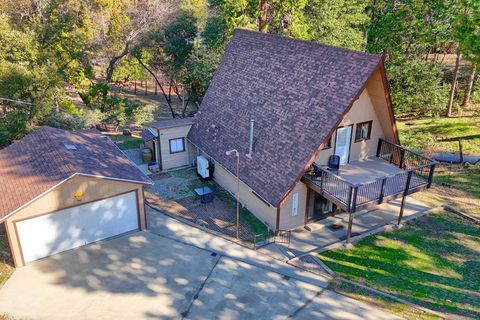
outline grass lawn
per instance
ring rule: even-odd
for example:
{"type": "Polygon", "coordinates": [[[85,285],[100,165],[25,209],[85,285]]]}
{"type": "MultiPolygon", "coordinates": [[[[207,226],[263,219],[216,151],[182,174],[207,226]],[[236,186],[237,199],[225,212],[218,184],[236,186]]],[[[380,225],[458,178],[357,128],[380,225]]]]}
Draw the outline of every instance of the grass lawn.
{"type": "MultiPolygon", "coordinates": [[[[449,152],[458,153],[458,139],[462,139],[463,150],[465,154],[480,154],[480,117],[461,117],[457,118],[432,118],[401,121],[397,121],[402,144],[409,148],[430,154],[436,152],[449,152]]],[[[415,198],[433,206],[448,204],[462,211],[480,217],[480,209],[477,202],[480,197],[480,165],[463,167],[459,165],[453,165],[439,164],[436,169],[434,179],[436,187],[414,195],[415,198]]]]}
{"type": "Polygon", "coordinates": [[[318,255],[331,269],[346,278],[389,293],[422,306],[456,316],[480,318],[480,227],[447,211],[420,218],[408,224],[402,229],[371,236],[358,243],[350,250],[334,250],[318,255]]]}
{"type": "Polygon", "coordinates": [[[140,148],[142,146],[143,142],[142,138],[137,136],[128,136],[124,135],[121,133],[103,133],[108,136],[109,136],[112,141],[121,149],[123,150],[136,149],[140,148]]]}
{"type": "Polygon", "coordinates": [[[400,141],[407,147],[429,153],[438,152],[447,152],[458,153],[458,139],[462,139],[463,152],[466,154],[480,154],[480,117],[460,117],[458,118],[431,118],[403,121],[397,121],[400,137],[400,141]]]}
{"type": "Polygon", "coordinates": [[[3,222],[0,226],[0,288],[5,281],[9,278],[14,269],[13,267],[13,263],[10,256],[10,251],[7,238],[4,227],[3,222]]]}

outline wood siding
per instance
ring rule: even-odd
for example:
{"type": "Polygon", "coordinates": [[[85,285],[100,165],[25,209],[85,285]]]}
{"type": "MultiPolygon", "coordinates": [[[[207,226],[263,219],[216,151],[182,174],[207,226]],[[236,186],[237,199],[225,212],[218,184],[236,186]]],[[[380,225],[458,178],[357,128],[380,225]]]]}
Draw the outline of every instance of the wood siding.
{"type": "MultiPolygon", "coordinates": [[[[385,115],[379,116],[378,111],[379,107],[374,107],[371,99],[369,90],[365,89],[361,94],[358,100],[355,101],[351,109],[345,116],[339,126],[347,126],[353,124],[351,141],[350,156],[350,162],[352,161],[361,160],[369,156],[375,155],[379,137],[390,139],[390,136],[393,137],[393,133],[385,104],[385,115]],[[372,120],[371,134],[369,140],[355,142],[355,136],[356,124],[372,120]],[[390,134],[386,136],[384,132],[389,132],[390,134]]],[[[315,163],[322,165],[327,165],[329,156],[333,154],[335,149],[335,132],[332,137],[332,143],[331,148],[321,151],[318,157],[316,158],[315,163]]]]}
{"type": "Polygon", "coordinates": [[[305,220],[305,216],[307,201],[307,193],[308,189],[306,185],[302,182],[298,182],[295,187],[286,199],[280,211],[280,229],[287,230],[295,228],[304,224],[305,220]],[[297,215],[292,217],[292,198],[295,193],[298,193],[298,198],[297,215]]]}
{"type": "MultiPolygon", "coordinates": [[[[247,185],[240,181],[240,202],[260,220],[269,226],[273,230],[275,229],[276,221],[276,208],[268,205],[252,192],[253,190],[247,186],[247,185]]],[[[215,161],[214,179],[218,184],[229,192],[235,197],[236,196],[237,178],[215,161]]],[[[235,161],[233,157],[231,161],[235,161]]]]}
{"type": "Polygon", "coordinates": [[[194,161],[190,157],[190,153],[189,149],[193,146],[187,142],[186,137],[190,129],[191,125],[184,125],[186,126],[181,126],[159,130],[160,149],[162,166],[162,170],[167,170],[178,167],[190,165],[194,161]],[[170,153],[170,149],[169,140],[178,138],[184,138],[185,147],[185,151],[181,152],[174,153],[170,153]]]}
{"type": "Polygon", "coordinates": [[[117,181],[88,177],[76,176],[65,182],[20,210],[5,221],[14,262],[17,267],[22,266],[20,250],[18,240],[15,233],[14,222],[15,221],[32,217],[42,214],[53,212],[66,208],[80,205],[97,200],[108,198],[113,196],[131,191],[136,191],[137,195],[140,221],[140,226],[142,230],[146,228],[145,213],[143,193],[143,185],[139,184],[117,181]],[[78,201],[74,196],[76,191],[80,191],[84,193],[82,200],[78,201]]]}

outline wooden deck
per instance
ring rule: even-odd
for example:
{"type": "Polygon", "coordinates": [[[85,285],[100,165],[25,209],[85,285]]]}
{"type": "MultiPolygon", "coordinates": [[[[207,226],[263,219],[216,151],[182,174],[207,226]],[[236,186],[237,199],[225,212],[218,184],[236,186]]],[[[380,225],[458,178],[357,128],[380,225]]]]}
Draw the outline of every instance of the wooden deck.
{"type": "Polygon", "coordinates": [[[340,166],[338,173],[318,166],[314,167],[314,174],[304,174],[303,181],[309,187],[329,200],[347,212],[355,212],[398,197],[407,195],[425,188],[430,187],[432,179],[435,162],[414,152],[402,147],[380,139],[377,156],[360,161],[356,161],[340,166]]]}

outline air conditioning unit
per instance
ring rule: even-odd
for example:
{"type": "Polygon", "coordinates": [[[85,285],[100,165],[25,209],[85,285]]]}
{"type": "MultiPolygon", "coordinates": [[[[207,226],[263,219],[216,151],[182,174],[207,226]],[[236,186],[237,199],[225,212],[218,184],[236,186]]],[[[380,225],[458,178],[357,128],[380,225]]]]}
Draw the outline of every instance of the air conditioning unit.
{"type": "Polygon", "coordinates": [[[210,177],[209,162],[205,157],[201,156],[197,156],[197,172],[202,178],[206,179],[210,177]]]}

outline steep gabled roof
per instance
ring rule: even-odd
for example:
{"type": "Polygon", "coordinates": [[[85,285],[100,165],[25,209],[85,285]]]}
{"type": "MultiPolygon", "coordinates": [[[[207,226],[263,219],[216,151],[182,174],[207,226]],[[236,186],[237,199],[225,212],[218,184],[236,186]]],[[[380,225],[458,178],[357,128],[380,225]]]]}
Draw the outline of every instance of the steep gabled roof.
{"type": "Polygon", "coordinates": [[[235,160],[225,155],[225,151],[234,148],[241,152],[240,179],[272,205],[276,207],[301,175],[323,142],[341,119],[361,92],[367,81],[382,61],[382,57],[290,38],[243,30],[237,30],[228,46],[218,69],[203,100],[195,122],[188,135],[189,140],[216,160],[231,173],[235,172],[235,160]],[[247,157],[249,136],[249,121],[252,116],[255,120],[254,151],[251,159],[247,157]]]}
{"type": "Polygon", "coordinates": [[[137,183],[150,184],[151,180],[139,170],[110,139],[104,136],[98,130],[89,130],[73,132],[49,127],[40,127],[25,137],[0,151],[0,222],[12,212],[56,185],[76,174],[93,176],[118,180],[124,180],[137,183]]]}

